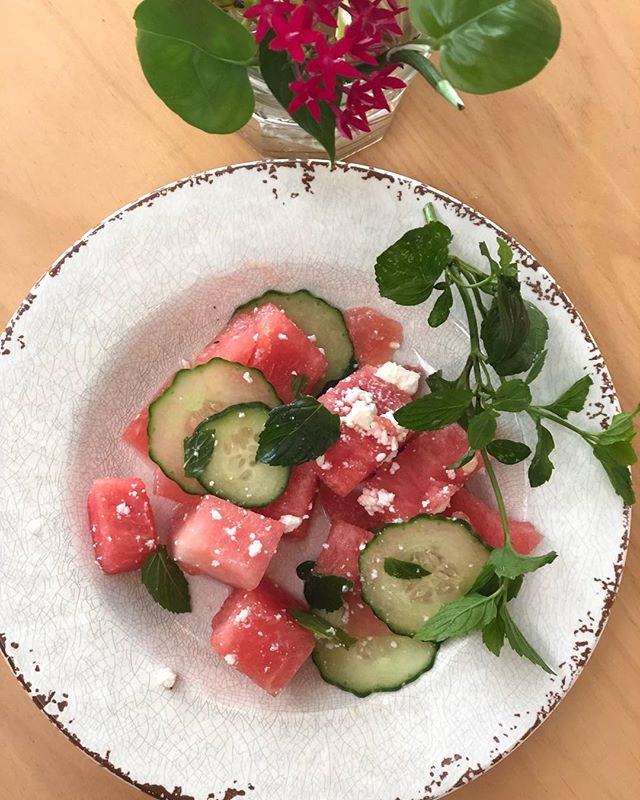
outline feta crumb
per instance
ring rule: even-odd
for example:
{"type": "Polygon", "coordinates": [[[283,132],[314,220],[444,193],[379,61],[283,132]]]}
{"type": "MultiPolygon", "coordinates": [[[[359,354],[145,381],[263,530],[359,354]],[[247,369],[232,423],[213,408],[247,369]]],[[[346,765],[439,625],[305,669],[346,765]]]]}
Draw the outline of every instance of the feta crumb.
{"type": "Polygon", "coordinates": [[[315,334],[312,334],[307,336],[308,340],[314,343],[317,341],[317,338],[315,334]]]}
{"type": "Polygon", "coordinates": [[[234,653],[229,653],[224,656],[224,661],[228,664],[232,666],[234,666],[237,662],[237,657],[234,653]]]}
{"type": "Polygon", "coordinates": [[[259,338],[259,333],[257,332],[253,334],[252,338],[254,342],[257,342],[259,338]]]}
{"type": "Polygon", "coordinates": [[[456,476],[456,473],[454,469],[445,469],[445,473],[446,475],[450,480],[454,480],[456,476]]]}
{"type": "Polygon", "coordinates": [[[234,527],[224,527],[223,529],[224,533],[231,537],[234,537],[237,531],[237,526],[232,526],[234,527]]]}
{"type": "Polygon", "coordinates": [[[156,542],[154,538],[150,538],[152,539],[147,539],[144,544],[144,546],[148,548],[150,550],[154,549],[156,545],[156,542]]]}
{"type": "Polygon", "coordinates": [[[221,514],[218,510],[214,508],[213,510],[212,508],[210,514],[212,519],[218,521],[222,519],[222,515],[221,514]]]}
{"type": "Polygon", "coordinates": [[[220,561],[215,559],[211,561],[211,566],[214,567],[219,567],[220,565],[220,561]]]}
{"type": "Polygon", "coordinates": [[[271,645],[269,649],[271,653],[272,652],[277,652],[279,649],[279,644],[276,642],[271,645]]]}
{"type": "Polygon", "coordinates": [[[420,378],[418,373],[407,369],[393,362],[387,362],[379,367],[375,373],[376,376],[396,386],[400,389],[410,394],[414,394],[417,390],[420,378]]]}
{"type": "Polygon", "coordinates": [[[387,455],[383,452],[376,454],[376,462],[380,463],[381,462],[385,460],[386,456],[387,455]]]}
{"type": "Polygon", "coordinates": [[[249,608],[242,608],[235,617],[234,620],[236,622],[244,622],[249,616],[249,612],[250,614],[249,608]]]}
{"type": "Polygon", "coordinates": [[[250,384],[253,383],[253,378],[250,373],[248,371],[244,372],[242,377],[244,381],[250,384]]]}
{"type": "Polygon", "coordinates": [[[378,571],[375,569],[371,570],[371,571],[370,575],[372,579],[376,579],[378,576],[378,571]]]}
{"type": "Polygon", "coordinates": [[[130,507],[124,502],[122,502],[117,505],[115,510],[118,517],[129,516],[131,512],[130,507]]]}
{"type": "Polygon", "coordinates": [[[303,518],[301,517],[289,514],[284,514],[286,515],[281,516],[279,520],[285,527],[285,533],[289,533],[298,528],[302,524],[303,518]]]}
{"type": "MultiPolygon", "coordinates": [[[[41,529],[44,522],[43,518],[37,518],[32,520],[27,524],[26,529],[28,534],[34,535],[38,533],[41,529]]],[[[95,530],[94,526],[91,530],[95,530]]]]}
{"type": "Polygon", "coordinates": [[[322,353],[320,354],[325,355],[325,349],[322,347],[318,347],[318,350],[322,353]]]}
{"type": "Polygon", "coordinates": [[[238,418],[241,419],[246,417],[246,412],[239,412],[238,414],[238,418]]]}
{"type": "Polygon", "coordinates": [[[162,667],[154,672],[152,677],[154,684],[170,690],[173,689],[178,677],[174,671],[167,667],[162,667]]]}
{"type": "Polygon", "coordinates": [[[332,468],[332,464],[326,461],[324,454],[315,459],[317,465],[324,471],[330,470],[332,468]]]}
{"type": "Polygon", "coordinates": [[[395,498],[395,494],[382,489],[377,489],[369,487],[365,487],[358,499],[358,503],[366,510],[368,514],[372,516],[377,513],[381,513],[386,509],[391,506],[395,498]]]}
{"type": "Polygon", "coordinates": [[[256,540],[250,543],[248,550],[249,557],[254,557],[260,553],[263,549],[262,542],[258,540],[256,540]]]}
{"type": "Polygon", "coordinates": [[[288,338],[287,334],[282,333],[278,333],[278,339],[284,341],[288,340],[288,338]]]}
{"type": "Polygon", "coordinates": [[[389,473],[390,475],[394,475],[400,468],[400,464],[396,461],[395,461],[393,462],[392,462],[389,468],[389,473]]]}
{"type": "Polygon", "coordinates": [[[390,644],[391,648],[395,648],[394,649],[398,647],[398,644],[396,640],[391,640],[390,644]]]}
{"type": "Polygon", "coordinates": [[[183,369],[189,369],[190,365],[188,361],[186,359],[182,358],[181,358],[179,364],[180,362],[180,367],[183,369]]]}
{"type": "Polygon", "coordinates": [[[342,422],[348,427],[360,430],[366,433],[371,432],[372,426],[378,411],[376,404],[365,399],[356,399],[348,413],[342,417],[342,422]]]}
{"type": "Polygon", "coordinates": [[[392,341],[389,346],[392,350],[396,350],[400,348],[400,343],[396,341],[392,341]]]}

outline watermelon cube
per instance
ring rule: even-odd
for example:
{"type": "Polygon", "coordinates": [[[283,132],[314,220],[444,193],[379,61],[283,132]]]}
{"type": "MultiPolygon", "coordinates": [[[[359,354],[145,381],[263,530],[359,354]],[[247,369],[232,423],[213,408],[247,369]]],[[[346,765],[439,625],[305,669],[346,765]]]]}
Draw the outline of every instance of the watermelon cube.
{"type": "Polygon", "coordinates": [[[148,423],[148,407],[144,407],[128,424],[122,434],[122,439],[139,453],[144,456],[148,456],[148,435],[147,431],[148,423]]]}
{"type": "Polygon", "coordinates": [[[198,358],[196,363],[219,357],[260,369],[284,402],[290,402],[295,398],[291,388],[292,376],[303,375],[307,377],[306,391],[311,393],[325,373],[328,363],[320,349],[282,311],[272,304],[266,304],[236,315],[219,335],[212,341],[198,358]]]}
{"type": "MultiPolygon", "coordinates": [[[[504,534],[499,513],[464,488],[455,494],[447,511],[447,516],[463,519],[468,522],[479,536],[489,545],[496,548],[504,546],[504,534]]],[[[514,549],[521,554],[528,554],[538,546],[544,537],[531,522],[509,519],[511,538],[514,549]]]]}
{"type": "Polygon", "coordinates": [[[422,433],[410,441],[392,462],[385,464],[364,484],[359,501],[375,521],[382,523],[409,519],[421,513],[438,514],[444,511],[459,488],[482,465],[477,455],[467,464],[457,469],[450,469],[449,465],[453,463],[469,450],[467,435],[461,426],[454,424],[440,430],[422,433]]]}
{"type": "Polygon", "coordinates": [[[286,490],[280,497],[268,505],[257,509],[260,514],[280,521],[285,527],[285,533],[291,538],[302,538],[306,534],[317,491],[317,477],[315,471],[309,462],[293,467],[286,490]]]}
{"type": "Polygon", "coordinates": [[[409,433],[397,424],[393,418],[392,412],[410,401],[417,387],[419,375],[394,365],[406,382],[408,392],[376,373],[389,374],[384,364],[378,371],[367,365],[349,376],[318,398],[330,411],[339,415],[341,419],[341,436],[328,451],[314,462],[316,471],[321,480],[335,493],[344,497],[386,461],[394,457],[409,433]]]}
{"type": "Polygon", "coordinates": [[[403,337],[402,325],[397,321],[386,316],[371,307],[357,307],[345,310],[344,316],[347,327],[354,346],[356,358],[360,365],[368,364],[378,366],[392,359],[396,351],[401,345],[403,337]]]}
{"type": "Polygon", "coordinates": [[[163,497],[178,503],[185,505],[195,505],[202,499],[202,495],[193,495],[186,492],[176,483],[165,475],[159,467],[156,467],[153,476],[153,487],[152,491],[155,496],[163,497]]]}
{"type": "Polygon", "coordinates": [[[154,519],[144,482],[138,478],[106,478],[94,481],[88,497],[88,515],[97,563],[106,574],[114,574],[141,569],[147,555],[157,549],[158,543],[154,519]]]}
{"type": "Polygon", "coordinates": [[[319,488],[319,500],[331,524],[341,521],[368,530],[372,529],[374,521],[358,501],[360,490],[356,489],[343,498],[333,492],[326,485],[321,482],[319,488]]]}
{"type": "Polygon", "coordinates": [[[211,646],[226,662],[273,696],[278,695],[309,657],[315,647],[315,638],[311,633],[296,623],[288,613],[288,609],[304,607],[297,600],[268,580],[263,580],[258,587],[250,591],[236,590],[231,593],[213,619],[211,646]]]}
{"type": "Polygon", "coordinates": [[[353,580],[354,588],[343,596],[344,601],[340,625],[352,635],[357,637],[389,635],[390,631],[384,623],[377,618],[369,606],[365,604],[360,595],[359,558],[361,551],[374,535],[370,532],[343,522],[337,522],[331,526],[328,538],[316,561],[316,569],[324,574],[339,575],[353,580]]]}
{"type": "Polygon", "coordinates": [[[281,522],[268,518],[248,509],[242,508],[215,496],[204,496],[196,507],[176,517],[169,543],[172,556],[186,571],[195,574],[206,574],[232,586],[249,590],[254,589],[261,581],[286,528],[281,522]]]}

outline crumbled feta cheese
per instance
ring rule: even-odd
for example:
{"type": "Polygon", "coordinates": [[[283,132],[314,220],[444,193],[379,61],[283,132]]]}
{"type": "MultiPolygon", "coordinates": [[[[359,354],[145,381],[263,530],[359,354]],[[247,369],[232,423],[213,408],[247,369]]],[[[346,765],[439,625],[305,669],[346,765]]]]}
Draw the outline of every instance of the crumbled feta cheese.
{"type": "Polygon", "coordinates": [[[392,504],[395,498],[395,494],[382,489],[377,489],[369,487],[365,487],[358,499],[358,503],[366,510],[368,514],[372,516],[377,513],[381,513],[392,504]]]}
{"type": "Polygon", "coordinates": [[[182,358],[179,363],[182,369],[189,369],[190,365],[188,361],[186,359],[182,358]]]}
{"type": "Polygon", "coordinates": [[[308,340],[314,343],[317,341],[317,338],[315,334],[312,334],[307,336],[308,340]]]}
{"type": "Polygon", "coordinates": [[[454,469],[445,469],[445,473],[446,475],[450,480],[454,480],[456,476],[456,473],[454,469]]]}
{"type": "Polygon", "coordinates": [[[257,342],[259,338],[259,333],[257,332],[253,334],[252,338],[254,342],[257,342]]]}
{"type": "Polygon", "coordinates": [[[144,546],[148,548],[147,549],[151,550],[155,548],[156,544],[156,540],[152,538],[145,541],[144,546]]]}
{"type": "Polygon", "coordinates": [[[210,513],[212,519],[218,521],[222,519],[222,515],[220,513],[217,509],[213,508],[210,513]]]}
{"type": "Polygon", "coordinates": [[[379,463],[385,460],[386,456],[387,455],[383,452],[376,454],[376,458],[375,460],[379,463]]]}
{"type": "Polygon", "coordinates": [[[220,561],[215,559],[211,561],[211,566],[214,567],[219,567],[220,565],[220,561]]]}
{"type": "Polygon", "coordinates": [[[284,341],[288,340],[288,338],[287,334],[282,333],[278,333],[278,339],[284,341]]]}
{"type": "Polygon", "coordinates": [[[318,350],[322,353],[320,354],[325,355],[325,349],[322,347],[318,347],[318,350]]]}
{"type": "Polygon", "coordinates": [[[289,533],[298,528],[302,524],[303,518],[295,515],[286,514],[286,515],[281,516],[279,521],[285,526],[285,533],[289,533]]]}
{"type": "Polygon", "coordinates": [[[418,373],[407,369],[393,362],[387,362],[378,368],[375,374],[379,378],[395,385],[400,389],[410,394],[414,394],[417,390],[420,377],[418,373]]]}
{"type": "Polygon", "coordinates": [[[174,671],[167,667],[162,667],[154,672],[152,677],[154,684],[169,689],[173,689],[178,677],[174,671]]]}
{"type": "Polygon", "coordinates": [[[253,383],[253,378],[249,372],[245,371],[242,376],[244,381],[250,384],[253,383]]]}
{"type": "Polygon", "coordinates": [[[389,469],[389,473],[390,475],[394,475],[400,468],[400,464],[396,461],[395,461],[390,465],[389,469]]]}
{"type": "Polygon", "coordinates": [[[376,569],[372,569],[370,574],[372,579],[376,579],[378,576],[378,572],[376,569]]]}
{"type": "Polygon", "coordinates": [[[365,403],[374,403],[373,395],[369,392],[357,386],[353,386],[346,391],[344,395],[344,402],[350,405],[352,405],[358,401],[361,401],[365,403]]]}
{"type": "Polygon", "coordinates": [[[391,648],[395,648],[394,649],[398,647],[398,644],[396,640],[391,640],[390,644],[391,648]]]}
{"type": "Polygon", "coordinates": [[[392,350],[396,350],[400,348],[400,343],[396,341],[392,341],[389,345],[392,350]]]}
{"type": "Polygon", "coordinates": [[[371,432],[373,422],[377,414],[377,407],[375,403],[366,401],[358,398],[353,404],[349,412],[342,418],[342,422],[348,427],[360,430],[366,433],[371,432]]]}
{"type": "Polygon", "coordinates": [[[228,664],[232,666],[234,666],[237,662],[237,656],[233,653],[229,653],[224,656],[224,661],[228,664]]]}
{"type": "Polygon", "coordinates": [[[117,505],[115,510],[118,517],[129,516],[131,512],[130,507],[124,502],[122,502],[117,505]]]}
{"type": "Polygon", "coordinates": [[[324,454],[315,459],[317,465],[324,471],[330,470],[332,468],[332,464],[326,461],[324,454]]]}
{"type": "Polygon", "coordinates": [[[276,642],[271,645],[269,649],[271,653],[272,652],[277,652],[279,649],[279,643],[276,642]]]}
{"type": "Polygon", "coordinates": [[[263,549],[262,542],[258,540],[256,540],[250,543],[248,550],[249,557],[254,557],[258,555],[263,549]]]}
{"type": "Polygon", "coordinates": [[[234,537],[237,531],[237,526],[232,526],[234,527],[224,527],[223,529],[224,533],[231,537],[234,537]]]}
{"type": "Polygon", "coordinates": [[[234,622],[244,622],[248,618],[250,613],[249,608],[242,608],[234,618],[234,622]]]}

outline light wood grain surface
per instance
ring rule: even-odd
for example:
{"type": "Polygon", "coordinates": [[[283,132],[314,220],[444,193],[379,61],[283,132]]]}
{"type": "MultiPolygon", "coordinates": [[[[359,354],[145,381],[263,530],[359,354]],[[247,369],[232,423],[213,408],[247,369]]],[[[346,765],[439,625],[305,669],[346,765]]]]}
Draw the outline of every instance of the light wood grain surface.
{"type": "MultiPolygon", "coordinates": [[[[576,303],[605,354],[624,406],[630,408],[640,397],[640,163],[638,143],[640,136],[640,17],[636,0],[558,0],[564,28],[560,53],[538,80],[508,94],[469,100],[464,115],[452,110],[417,80],[410,89],[388,139],[356,157],[361,162],[387,168],[430,183],[470,203],[506,228],[547,266],[576,303]]],[[[132,17],[135,0],[0,0],[0,241],[0,316],[7,319],[23,295],[60,252],[113,210],[160,185],[196,171],[257,158],[240,136],[214,137],[192,129],[168,111],[147,87],[136,61],[132,17]]],[[[546,795],[557,800],[636,800],[640,795],[640,541],[633,537],[620,595],[596,653],[567,699],[527,743],[488,774],[458,792],[459,800],[539,800],[546,795]]],[[[47,721],[2,663],[0,675],[0,796],[42,800],[132,800],[143,795],[89,760],[47,721]]]]}

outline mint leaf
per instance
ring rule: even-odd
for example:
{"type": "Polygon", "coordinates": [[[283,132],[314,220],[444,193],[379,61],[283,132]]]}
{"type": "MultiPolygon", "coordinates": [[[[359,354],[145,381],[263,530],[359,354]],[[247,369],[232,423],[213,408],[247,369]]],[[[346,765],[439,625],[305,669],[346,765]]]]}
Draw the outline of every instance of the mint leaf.
{"type": "Polygon", "coordinates": [[[453,294],[449,285],[445,285],[440,295],[437,299],[428,318],[428,324],[434,328],[440,326],[448,319],[453,303],[453,294]]]}
{"type": "Polygon", "coordinates": [[[309,380],[307,375],[303,374],[293,374],[291,378],[290,385],[291,391],[295,398],[300,400],[303,391],[309,380]]]}
{"type": "Polygon", "coordinates": [[[314,571],[315,561],[306,561],[299,564],[296,570],[297,575],[304,583],[304,596],[311,608],[324,610],[329,612],[338,610],[343,604],[342,594],[353,589],[353,581],[340,576],[320,574],[314,571]]]}
{"type": "Polygon", "coordinates": [[[489,362],[499,372],[498,367],[518,352],[525,342],[529,332],[530,323],[528,314],[520,293],[520,284],[515,277],[500,275],[497,280],[496,294],[490,307],[482,322],[481,335],[487,354],[489,362]]]}
{"type": "Polygon", "coordinates": [[[392,577],[405,580],[412,580],[421,578],[432,574],[419,564],[398,559],[391,557],[384,558],[384,571],[392,577]]]}
{"type": "Polygon", "coordinates": [[[142,582],[154,600],[165,609],[174,613],[186,613],[191,611],[189,587],[186,577],[176,562],[171,559],[167,552],[166,547],[160,546],[156,551],[149,554],[143,564],[141,575],[142,582]]]}
{"type": "Polygon", "coordinates": [[[495,439],[487,445],[486,449],[491,455],[503,464],[512,465],[518,463],[526,458],[531,454],[531,450],[526,444],[509,440],[501,439],[495,439]]]}
{"type": "Polygon", "coordinates": [[[549,456],[555,447],[555,443],[552,434],[538,421],[537,426],[538,439],[533,458],[529,466],[528,475],[530,486],[534,488],[543,484],[550,478],[554,468],[549,456]]]}
{"type": "Polygon", "coordinates": [[[485,645],[494,655],[499,656],[503,646],[505,637],[505,625],[502,616],[498,615],[482,629],[482,638],[485,645]]]}
{"type": "Polygon", "coordinates": [[[490,583],[495,576],[495,572],[492,565],[487,560],[469,590],[467,594],[479,593],[482,589],[490,583]]]}
{"type": "Polygon", "coordinates": [[[602,445],[607,445],[619,442],[631,442],[635,435],[635,431],[633,423],[635,417],[640,411],[640,405],[632,412],[624,412],[616,414],[612,419],[608,428],[602,432],[598,434],[598,443],[602,445]]]}
{"type": "Polygon", "coordinates": [[[377,257],[375,268],[376,278],[381,296],[388,298],[401,305],[417,305],[428,298],[447,265],[449,258],[449,245],[452,239],[452,231],[439,221],[432,221],[426,225],[409,231],[377,257]]]}
{"type": "Polygon", "coordinates": [[[451,464],[446,466],[446,469],[458,469],[464,466],[472,460],[476,453],[476,451],[471,448],[464,454],[458,459],[451,464]]]}
{"type": "Polygon", "coordinates": [[[531,384],[540,374],[545,364],[548,350],[542,350],[536,357],[525,379],[527,384],[531,384]]]}
{"type": "Polygon", "coordinates": [[[546,672],[552,675],[556,674],[547,664],[544,660],[535,650],[525,637],[511,617],[505,604],[500,607],[500,616],[504,624],[506,637],[513,650],[522,657],[526,658],[534,664],[538,665],[546,672]]]}
{"type": "Polygon", "coordinates": [[[321,616],[311,612],[298,609],[288,609],[289,615],[299,624],[311,632],[318,640],[323,639],[332,640],[337,644],[348,648],[356,642],[357,640],[340,627],[333,625],[321,616]]]}
{"type": "Polygon", "coordinates": [[[467,434],[470,446],[473,450],[482,450],[493,438],[496,432],[497,423],[495,418],[489,411],[482,411],[473,417],[469,423],[467,430],[467,434]]]}
{"type": "Polygon", "coordinates": [[[597,445],[601,450],[607,460],[618,464],[622,466],[629,466],[635,464],[637,460],[637,455],[631,443],[623,441],[619,441],[611,444],[601,445],[597,445]]]}
{"type": "Polygon", "coordinates": [[[552,563],[557,557],[557,553],[553,551],[540,556],[527,556],[516,553],[513,549],[504,547],[492,550],[488,561],[498,576],[513,579],[525,574],[530,573],[544,566],[552,563]]]}
{"type": "Polygon", "coordinates": [[[578,412],[582,410],[585,404],[589,390],[593,383],[591,376],[585,376],[576,382],[554,402],[543,407],[560,417],[566,419],[570,412],[578,412]]]}
{"type": "Polygon", "coordinates": [[[497,611],[495,598],[476,594],[468,594],[451,602],[444,604],[425,624],[416,634],[414,638],[425,641],[441,642],[449,638],[466,635],[472,631],[484,628],[488,624],[495,618],[497,611]]]}
{"type": "Polygon", "coordinates": [[[207,467],[212,457],[215,444],[215,430],[199,427],[188,437],[184,441],[184,471],[186,476],[197,478],[207,467]]]}
{"type": "Polygon", "coordinates": [[[518,596],[523,583],[524,576],[520,575],[514,579],[507,581],[507,590],[506,595],[507,601],[511,601],[513,599],[518,596]]]}
{"type": "Polygon", "coordinates": [[[635,495],[631,480],[631,474],[628,467],[620,464],[617,459],[618,455],[611,452],[610,446],[595,445],[593,448],[593,454],[601,463],[616,493],[621,497],[626,505],[633,505],[635,501],[635,495]]]}
{"type": "Polygon", "coordinates": [[[517,265],[514,263],[513,252],[511,248],[506,241],[500,238],[497,238],[497,244],[499,260],[501,266],[504,274],[512,274],[514,277],[517,276],[517,265]]]}
{"type": "Polygon", "coordinates": [[[442,370],[438,370],[425,378],[426,383],[432,393],[436,393],[446,389],[454,389],[458,387],[458,382],[455,380],[447,380],[442,375],[442,370]]]}
{"type": "Polygon", "coordinates": [[[524,304],[529,320],[529,331],[524,341],[514,355],[497,363],[492,365],[497,373],[502,376],[519,374],[528,370],[545,347],[548,335],[548,323],[544,314],[532,303],[525,300],[524,304]]]}
{"type": "Polygon", "coordinates": [[[265,426],[260,434],[256,460],[272,465],[283,466],[299,464],[316,458],[325,453],[340,436],[340,417],[332,413],[323,405],[313,397],[305,396],[290,403],[279,406],[270,411],[265,426]]]}
{"type": "Polygon", "coordinates": [[[492,402],[492,407],[497,410],[508,412],[519,412],[525,410],[531,403],[531,392],[527,384],[523,381],[519,379],[513,379],[507,381],[499,386],[494,395],[492,402]]]}
{"type": "Polygon", "coordinates": [[[438,430],[459,420],[470,405],[473,395],[469,389],[463,388],[446,388],[427,395],[402,407],[394,412],[394,417],[399,424],[409,429],[419,431],[438,430]]]}

